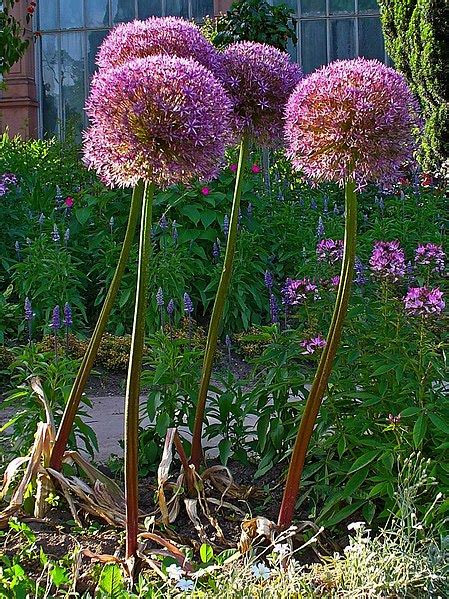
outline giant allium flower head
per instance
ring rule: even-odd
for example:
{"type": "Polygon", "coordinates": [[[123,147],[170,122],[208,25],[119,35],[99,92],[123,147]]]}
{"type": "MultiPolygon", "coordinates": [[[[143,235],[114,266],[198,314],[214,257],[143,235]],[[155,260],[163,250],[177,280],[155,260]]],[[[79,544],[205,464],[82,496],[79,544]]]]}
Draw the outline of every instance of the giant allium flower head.
{"type": "Polygon", "coordinates": [[[402,75],[378,61],[358,58],[353,60],[336,61],[318,70],[300,82],[290,98],[286,111],[286,135],[289,156],[297,169],[301,170],[312,180],[319,181],[324,180],[342,183],[352,175],[359,188],[370,182],[377,182],[387,187],[399,179],[404,167],[411,163],[415,146],[413,133],[420,127],[418,105],[402,75]]]}
{"type": "Polygon", "coordinates": [[[400,242],[397,240],[391,242],[385,241],[376,241],[369,261],[370,267],[374,274],[384,278],[392,282],[396,282],[405,275],[406,267],[404,251],[400,246],[400,242]]]}
{"type": "Polygon", "coordinates": [[[295,87],[302,77],[302,71],[298,65],[291,62],[288,54],[269,45],[253,42],[237,42],[227,47],[223,53],[225,77],[224,82],[234,102],[236,132],[240,135],[247,133],[262,146],[273,146],[278,145],[282,142],[283,112],[288,99],[295,87]]]}
{"type": "Polygon", "coordinates": [[[228,139],[231,113],[231,104],[222,86],[206,68],[191,60],[160,55],[134,60],[114,69],[100,70],[94,77],[86,108],[92,124],[84,136],[84,160],[89,167],[95,169],[103,181],[108,185],[131,186],[142,180],[151,180],[162,188],[175,183],[188,183],[194,176],[204,180],[213,177],[218,171],[228,139]]]}
{"type": "Polygon", "coordinates": [[[217,74],[223,74],[221,69],[222,59],[220,54],[214,47],[202,34],[199,28],[194,24],[181,18],[171,17],[152,17],[143,21],[136,21],[120,24],[112,29],[101,45],[97,57],[96,62],[100,68],[114,68],[134,59],[158,55],[164,55],[196,60],[200,64],[217,74]]]}
{"type": "Polygon", "coordinates": [[[445,304],[442,291],[438,288],[430,289],[426,287],[412,287],[414,288],[409,288],[403,300],[405,309],[407,313],[413,316],[423,316],[427,317],[433,315],[439,315],[445,309],[445,304]]]}

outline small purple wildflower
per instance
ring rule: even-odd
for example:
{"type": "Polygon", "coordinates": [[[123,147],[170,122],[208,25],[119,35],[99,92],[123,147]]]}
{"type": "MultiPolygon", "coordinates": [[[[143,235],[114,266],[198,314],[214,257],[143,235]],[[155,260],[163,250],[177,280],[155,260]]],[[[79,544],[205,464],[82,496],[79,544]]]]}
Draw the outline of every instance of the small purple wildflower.
{"type": "Polygon", "coordinates": [[[337,203],[334,203],[333,211],[334,215],[338,216],[339,214],[339,209],[337,203]]]}
{"type": "Polygon", "coordinates": [[[173,299],[170,299],[167,305],[167,312],[170,317],[172,316],[175,310],[175,303],[173,299]]]}
{"type": "Polygon", "coordinates": [[[344,245],[342,240],[323,239],[318,242],[316,249],[317,259],[320,261],[325,261],[330,264],[334,264],[341,260],[343,256],[344,245]]]}
{"type": "Polygon", "coordinates": [[[25,298],[24,307],[25,321],[30,321],[32,320],[34,315],[33,316],[32,305],[30,300],[28,297],[25,298]]]}
{"type": "Polygon", "coordinates": [[[326,194],[323,199],[323,209],[324,213],[326,213],[328,212],[329,202],[329,198],[327,194],[326,194]]]}
{"type": "Polygon", "coordinates": [[[225,344],[228,349],[230,349],[232,347],[232,343],[231,338],[228,334],[225,337],[225,344]]]}
{"type": "Polygon", "coordinates": [[[270,315],[271,321],[274,325],[275,324],[279,323],[279,308],[278,303],[276,297],[272,292],[270,295],[269,305],[270,307],[270,315]]]}
{"type": "Polygon", "coordinates": [[[366,284],[367,280],[367,278],[365,272],[365,267],[360,258],[356,257],[355,262],[355,268],[354,266],[355,274],[354,283],[361,286],[362,285],[366,284]]]}
{"type": "Polygon", "coordinates": [[[60,240],[60,235],[59,230],[56,224],[56,222],[53,226],[52,236],[52,240],[55,242],[59,242],[60,240]]]}
{"type": "Polygon", "coordinates": [[[68,242],[70,238],[70,230],[71,229],[67,228],[64,234],[64,242],[67,247],[68,242]]]}
{"type": "Polygon", "coordinates": [[[64,199],[63,195],[59,186],[57,184],[56,189],[55,199],[56,207],[59,208],[62,204],[64,199]]]}
{"type": "Polygon", "coordinates": [[[270,294],[274,283],[272,274],[270,271],[266,270],[264,276],[264,283],[267,288],[270,292],[270,294]]]}
{"type": "Polygon", "coordinates": [[[320,214],[318,221],[318,223],[316,233],[318,239],[322,239],[323,238],[325,234],[325,230],[323,220],[320,214]]]}
{"type": "Polygon", "coordinates": [[[60,309],[59,305],[56,305],[53,310],[52,316],[52,320],[50,326],[53,330],[55,332],[59,329],[61,328],[61,320],[60,309]]]}
{"type": "Polygon", "coordinates": [[[391,242],[385,241],[376,241],[369,261],[370,267],[374,275],[382,277],[392,282],[396,282],[405,275],[406,268],[404,250],[400,246],[400,242],[397,240],[391,242]]]}
{"type": "Polygon", "coordinates": [[[163,291],[161,287],[160,286],[156,294],[156,302],[158,307],[163,307],[164,305],[164,298],[163,291]]]}
{"type": "Polygon", "coordinates": [[[445,309],[445,302],[443,299],[443,292],[438,288],[430,289],[426,287],[415,287],[413,288],[409,288],[403,300],[405,309],[408,314],[414,316],[422,316],[427,317],[433,315],[439,315],[445,309]]]}
{"type": "Polygon", "coordinates": [[[335,287],[335,288],[339,286],[340,282],[340,275],[335,275],[330,279],[330,283],[331,287],[335,287]]]}
{"type": "Polygon", "coordinates": [[[289,278],[287,278],[285,285],[281,291],[283,304],[290,306],[298,305],[305,302],[306,300],[311,299],[315,300],[319,299],[318,287],[311,280],[307,278],[296,280],[289,278]]]}
{"type": "Polygon", "coordinates": [[[67,301],[64,306],[64,318],[63,322],[65,327],[68,328],[72,326],[73,324],[72,316],[72,312],[70,304],[67,301]]]}
{"type": "Polygon", "coordinates": [[[185,313],[186,313],[190,316],[193,312],[193,305],[192,301],[190,297],[186,292],[183,297],[184,309],[185,313]]]}
{"type": "Polygon", "coordinates": [[[311,201],[311,209],[316,210],[317,208],[317,202],[315,198],[314,197],[311,201]]]}
{"type": "Polygon", "coordinates": [[[159,225],[160,227],[163,231],[167,230],[168,226],[168,222],[164,212],[159,221],[159,225]]]}
{"type": "Polygon", "coordinates": [[[214,243],[213,241],[212,252],[213,258],[217,261],[220,256],[220,247],[216,240],[214,243]]]}
{"type": "Polygon", "coordinates": [[[301,345],[304,349],[303,354],[314,354],[316,350],[323,349],[326,345],[326,341],[319,333],[317,336],[301,341],[301,345]]]}
{"type": "Polygon", "coordinates": [[[223,232],[225,237],[227,237],[229,230],[229,218],[227,214],[225,214],[223,222],[223,232]]]}
{"type": "Polygon", "coordinates": [[[415,252],[415,264],[421,266],[434,265],[433,272],[443,272],[445,265],[445,254],[440,244],[428,243],[426,244],[419,244],[415,252]]]}

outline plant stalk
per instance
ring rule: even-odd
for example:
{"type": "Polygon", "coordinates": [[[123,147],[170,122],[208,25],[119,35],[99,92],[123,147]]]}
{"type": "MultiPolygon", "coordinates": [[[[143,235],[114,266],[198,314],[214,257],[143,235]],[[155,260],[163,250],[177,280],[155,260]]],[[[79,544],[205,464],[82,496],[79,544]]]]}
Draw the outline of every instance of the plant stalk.
{"type": "Polygon", "coordinates": [[[139,402],[141,370],[145,336],[145,316],[147,300],[149,275],[149,262],[152,248],[151,233],[152,210],[154,187],[153,183],[146,183],[145,187],[140,232],[137,283],[132,336],[125,397],[125,415],[124,438],[125,453],[124,457],[125,465],[126,534],[126,559],[136,556],[138,527],[138,444],[139,402]]]}
{"type": "Polygon", "coordinates": [[[138,183],[133,192],[126,230],[118,263],[96,325],[71,390],[57,434],[50,461],[50,466],[56,470],[60,470],[63,456],[84,389],[95,360],[100,343],[113,305],[115,300],[131,249],[137,223],[141,210],[144,189],[142,183],[138,183]]]}
{"type": "Polygon", "coordinates": [[[244,168],[247,162],[249,151],[249,139],[245,134],[241,141],[233,201],[223,267],[220,280],[215,299],[209,326],[202,372],[196,409],[191,454],[191,462],[198,471],[203,458],[203,453],[201,441],[206,402],[217,345],[220,326],[229,289],[236,244],[240,203],[242,191],[244,168]]]}
{"type": "Polygon", "coordinates": [[[337,350],[340,342],[342,329],[347,312],[354,271],[357,228],[357,201],[354,181],[348,180],[345,185],[346,220],[345,227],[344,252],[340,278],[334,310],[327,338],[327,342],[320,359],[314,381],[308,397],[297,435],[291,458],[277,525],[286,529],[291,524],[294,512],[307,451],[322,400],[326,390],[337,350]]]}

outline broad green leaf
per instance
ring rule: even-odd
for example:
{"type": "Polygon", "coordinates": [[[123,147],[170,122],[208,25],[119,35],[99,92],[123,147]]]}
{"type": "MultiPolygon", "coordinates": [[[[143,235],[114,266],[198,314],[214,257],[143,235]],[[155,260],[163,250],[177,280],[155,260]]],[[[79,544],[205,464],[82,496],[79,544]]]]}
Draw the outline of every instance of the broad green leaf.
{"type": "Polygon", "coordinates": [[[214,552],[212,547],[210,545],[206,544],[202,544],[200,548],[200,557],[202,562],[204,563],[208,563],[212,560],[214,556],[214,552]]]}
{"type": "Polygon", "coordinates": [[[102,597],[107,597],[110,599],[119,599],[123,595],[122,591],[124,590],[123,585],[123,577],[120,568],[117,564],[106,564],[101,573],[98,585],[98,590],[102,592],[102,597]]]}
{"type": "Polygon", "coordinates": [[[413,431],[413,437],[414,445],[418,448],[421,444],[423,440],[426,433],[428,421],[425,415],[421,414],[418,418],[414,426],[413,431]]]}
{"type": "Polygon", "coordinates": [[[353,464],[348,472],[350,474],[362,468],[374,460],[379,454],[379,450],[373,450],[369,451],[358,458],[353,464]]]}

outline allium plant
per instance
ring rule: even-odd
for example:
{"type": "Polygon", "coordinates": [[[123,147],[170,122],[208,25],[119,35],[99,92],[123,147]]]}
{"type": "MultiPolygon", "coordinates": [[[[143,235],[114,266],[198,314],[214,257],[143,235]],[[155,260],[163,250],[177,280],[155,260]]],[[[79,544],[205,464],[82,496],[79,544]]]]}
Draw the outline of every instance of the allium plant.
{"type": "Polygon", "coordinates": [[[289,101],[286,113],[286,135],[289,147],[288,153],[294,166],[313,180],[335,181],[343,185],[350,177],[359,188],[372,181],[389,187],[398,180],[412,161],[415,146],[413,133],[421,126],[418,105],[403,76],[394,70],[377,61],[360,58],[353,60],[336,61],[314,72],[299,84],[289,101]]]}
{"type": "MultiPolygon", "coordinates": [[[[226,298],[228,294],[232,272],[240,213],[240,204],[244,171],[248,160],[250,140],[266,147],[278,146],[282,141],[283,111],[289,96],[302,76],[299,66],[290,62],[289,55],[267,45],[251,42],[238,42],[227,47],[223,53],[223,82],[231,97],[233,104],[233,126],[235,135],[240,139],[240,147],[233,201],[230,219],[223,227],[227,241],[221,276],[215,299],[209,326],[193,430],[191,463],[198,469],[203,457],[201,438],[207,397],[226,298]]],[[[260,167],[250,169],[254,173],[260,167]]]]}
{"type": "Polygon", "coordinates": [[[405,255],[399,241],[395,240],[390,242],[386,241],[376,241],[369,261],[370,267],[374,275],[387,281],[394,283],[400,280],[405,275],[406,269],[405,255]]]}
{"type": "MultiPolygon", "coordinates": [[[[84,136],[84,161],[110,186],[134,187],[127,229],[119,261],[109,292],[70,395],[52,454],[51,463],[53,468],[60,469],[62,457],[87,377],[92,366],[129,254],[139,214],[141,218],[136,298],[125,399],[125,467],[126,530],[126,558],[134,557],[137,547],[138,513],[137,459],[140,380],[145,331],[145,316],[151,246],[152,204],[155,185],[164,187],[177,183],[186,183],[195,177],[205,181],[216,174],[223,159],[225,147],[230,137],[231,103],[222,86],[208,69],[193,60],[162,55],[133,59],[115,68],[102,68],[94,78],[85,108],[92,124],[84,136]]],[[[108,41],[109,51],[113,57],[114,49],[108,41]]]]}
{"type": "Polygon", "coordinates": [[[163,55],[194,60],[214,73],[221,74],[222,57],[212,44],[202,34],[199,28],[194,24],[181,18],[171,17],[152,17],[143,21],[135,21],[121,24],[112,29],[100,47],[96,61],[99,67],[103,69],[116,68],[136,58],[145,58],[149,56],[163,55]]]}
{"type": "Polygon", "coordinates": [[[288,527],[292,520],[308,447],[322,400],[326,392],[347,311],[354,273],[357,225],[357,205],[356,188],[361,188],[369,182],[391,185],[400,177],[405,167],[413,162],[414,132],[420,125],[417,106],[403,76],[379,62],[360,58],[354,60],[338,61],[320,69],[299,83],[289,100],[287,107],[285,132],[288,145],[288,153],[294,166],[303,172],[312,182],[335,181],[345,188],[345,235],[341,270],[335,305],[326,341],[306,403],[293,450],[279,515],[278,524],[282,527],[288,527]]]}
{"type": "Polygon", "coordinates": [[[409,288],[403,300],[405,310],[409,315],[427,317],[437,316],[441,314],[445,307],[445,302],[443,298],[443,292],[438,288],[430,289],[427,287],[414,287],[409,288]]]}

